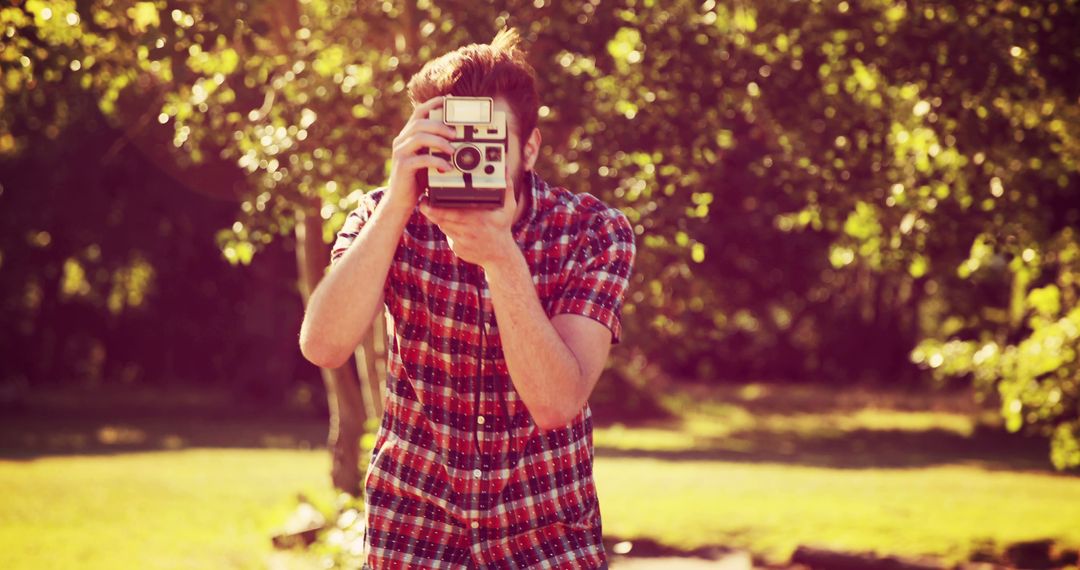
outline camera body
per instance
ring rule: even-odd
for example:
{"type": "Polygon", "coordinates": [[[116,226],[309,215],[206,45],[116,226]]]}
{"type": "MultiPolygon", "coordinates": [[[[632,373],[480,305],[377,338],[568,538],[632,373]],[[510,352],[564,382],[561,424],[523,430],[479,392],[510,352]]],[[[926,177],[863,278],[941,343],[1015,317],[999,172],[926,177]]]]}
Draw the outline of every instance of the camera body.
{"type": "Polygon", "coordinates": [[[431,110],[429,118],[441,121],[455,130],[456,134],[449,142],[455,148],[452,157],[440,152],[433,152],[453,164],[453,170],[443,173],[434,168],[427,168],[427,194],[430,205],[438,207],[461,208],[497,208],[503,206],[507,184],[505,176],[508,141],[506,112],[494,110],[493,98],[488,97],[464,97],[446,96],[442,109],[431,110]]]}

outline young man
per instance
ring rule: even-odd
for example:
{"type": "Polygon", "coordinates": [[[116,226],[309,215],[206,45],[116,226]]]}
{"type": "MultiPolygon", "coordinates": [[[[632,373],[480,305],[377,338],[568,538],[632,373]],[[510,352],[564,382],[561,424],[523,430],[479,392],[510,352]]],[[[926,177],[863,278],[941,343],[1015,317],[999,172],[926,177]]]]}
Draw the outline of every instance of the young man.
{"type": "Polygon", "coordinates": [[[394,142],[389,185],[370,192],[347,218],[332,249],[331,268],[311,297],[300,334],[304,356],[321,367],[336,367],[345,363],[384,305],[389,320],[388,397],[364,484],[366,513],[365,558],[369,568],[529,568],[594,569],[607,567],[593,473],[592,421],[588,398],[621,331],[620,313],[635,253],[632,229],[624,215],[591,196],[548,185],[533,170],[541,145],[534,71],[524,60],[515,31],[503,31],[488,45],[469,45],[430,62],[408,82],[414,112],[394,142]],[[442,209],[427,204],[415,173],[431,167],[448,171],[454,167],[434,153],[452,153],[453,130],[428,115],[443,104],[443,96],[489,96],[508,117],[507,188],[503,208],[486,210],[442,209]]]}

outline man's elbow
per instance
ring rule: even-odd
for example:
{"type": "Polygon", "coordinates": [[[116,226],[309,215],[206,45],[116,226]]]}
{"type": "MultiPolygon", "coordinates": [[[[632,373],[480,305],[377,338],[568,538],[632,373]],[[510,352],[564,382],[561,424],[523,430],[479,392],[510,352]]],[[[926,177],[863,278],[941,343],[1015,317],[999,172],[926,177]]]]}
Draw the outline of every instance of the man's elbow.
{"type": "Polygon", "coordinates": [[[580,408],[571,410],[568,408],[562,409],[553,408],[549,409],[542,409],[533,414],[534,421],[538,428],[543,431],[548,431],[564,427],[570,424],[580,412],[580,408]]]}
{"type": "Polygon", "coordinates": [[[307,337],[301,333],[300,344],[301,354],[310,362],[321,368],[335,369],[345,364],[348,360],[350,353],[334,347],[328,346],[324,343],[307,337]]]}
{"type": "Polygon", "coordinates": [[[530,409],[535,423],[541,431],[547,431],[565,427],[573,422],[581,412],[586,404],[588,395],[584,390],[584,385],[595,386],[595,379],[587,383],[583,379],[578,381],[578,386],[572,390],[570,396],[551,406],[539,407],[535,410],[530,409]]]}

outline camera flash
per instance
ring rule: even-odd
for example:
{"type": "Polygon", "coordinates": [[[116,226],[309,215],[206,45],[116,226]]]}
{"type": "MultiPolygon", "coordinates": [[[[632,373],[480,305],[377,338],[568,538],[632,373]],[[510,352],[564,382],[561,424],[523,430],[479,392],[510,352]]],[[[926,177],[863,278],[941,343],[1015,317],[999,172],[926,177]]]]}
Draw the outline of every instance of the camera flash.
{"type": "Polygon", "coordinates": [[[483,123],[490,123],[492,119],[493,102],[491,98],[470,97],[464,98],[447,97],[444,101],[444,123],[449,125],[483,123]]]}

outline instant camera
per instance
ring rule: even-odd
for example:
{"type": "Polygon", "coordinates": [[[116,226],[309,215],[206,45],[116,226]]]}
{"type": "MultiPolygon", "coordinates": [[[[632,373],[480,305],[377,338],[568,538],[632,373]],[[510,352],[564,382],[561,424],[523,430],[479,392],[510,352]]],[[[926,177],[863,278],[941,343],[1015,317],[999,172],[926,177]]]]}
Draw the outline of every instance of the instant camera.
{"type": "Polygon", "coordinates": [[[435,155],[445,159],[453,165],[454,169],[442,174],[436,168],[428,168],[428,200],[432,206],[454,208],[497,208],[503,205],[507,182],[505,177],[506,157],[508,142],[506,113],[494,109],[493,99],[489,97],[464,97],[446,96],[442,109],[431,110],[429,118],[440,120],[455,130],[457,134],[449,141],[454,148],[452,157],[442,152],[434,152],[435,155]]]}

